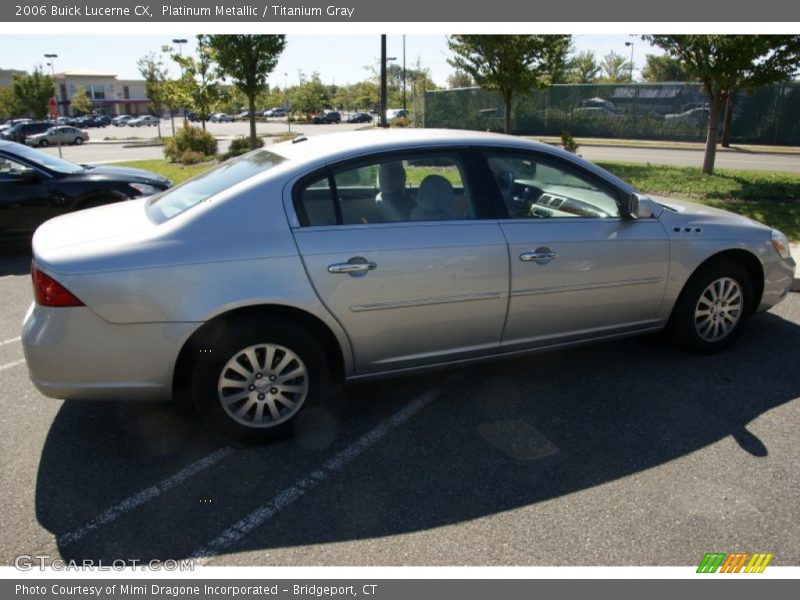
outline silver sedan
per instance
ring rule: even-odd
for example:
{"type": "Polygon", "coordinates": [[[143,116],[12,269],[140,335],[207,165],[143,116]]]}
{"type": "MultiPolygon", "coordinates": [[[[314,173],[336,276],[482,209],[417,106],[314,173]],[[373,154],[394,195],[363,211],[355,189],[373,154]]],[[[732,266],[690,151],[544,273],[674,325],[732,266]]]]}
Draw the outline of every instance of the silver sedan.
{"type": "Polygon", "coordinates": [[[89,140],[89,133],[71,126],[59,126],[51,128],[45,132],[40,134],[28,136],[24,142],[30,146],[43,147],[60,144],[69,145],[75,144],[79,145],[89,140]]]}
{"type": "Polygon", "coordinates": [[[249,153],[159,195],[59,217],[42,225],[33,238],[35,300],[25,318],[22,338],[32,381],[47,396],[71,399],[190,399],[213,431],[234,439],[265,439],[290,433],[301,411],[322,402],[339,383],[452,366],[662,330],[683,347],[700,354],[722,350],[737,338],[750,315],[773,307],[788,294],[795,266],[782,233],[736,214],[675,200],[648,198],[601,168],[556,148],[506,136],[467,132],[424,130],[375,130],[298,139],[249,153]]]}

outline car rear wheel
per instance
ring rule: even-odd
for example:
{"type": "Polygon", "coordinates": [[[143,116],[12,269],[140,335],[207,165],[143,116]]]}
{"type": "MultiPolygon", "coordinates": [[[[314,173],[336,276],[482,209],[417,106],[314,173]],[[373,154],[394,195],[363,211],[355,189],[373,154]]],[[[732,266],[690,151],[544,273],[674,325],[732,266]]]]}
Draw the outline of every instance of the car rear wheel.
{"type": "Polygon", "coordinates": [[[692,351],[706,354],[720,351],[731,345],[740,334],[745,323],[751,312],[753,289],[750,273],[739,263],[724,258],[704,266],[690,278],[675,307],[667,331],[673,339],[682,346],[692,351]]]}
{"type": "Polygon", "coordinates": [[[291,433],[298,416],[309,407],[322,401],[329,392],[329,371],[325,354],[316,338],[302,328],[290,322],[271,318],[261,318],[244,321],[216,324],[212,332],[201,337],[192,371],[192,391],[195,404],[203,420],[212,431],[224,438],[249,442],[259,442],[282,438],[291,433]]]}
{"type": "Polygon", "coordinates": [[[83,139],[80,137],[76,137],[74,141],[75,146],[76,145],[80,145],[83,143],[83,139]]]}

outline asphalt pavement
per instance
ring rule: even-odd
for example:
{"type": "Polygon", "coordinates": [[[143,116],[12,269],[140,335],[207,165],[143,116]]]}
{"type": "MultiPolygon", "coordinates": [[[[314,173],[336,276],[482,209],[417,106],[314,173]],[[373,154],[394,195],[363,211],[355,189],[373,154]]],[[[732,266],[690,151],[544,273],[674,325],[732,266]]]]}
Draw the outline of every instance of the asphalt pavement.
{"type": "Polygon", "coordinates": [[[5,249],[0,256],[0,373],[4,406],[0,416],[0,564],[11,564],[18,554],[42,554],[69,559],[140,560],[201,556],[210,565],[696,565],[708,551],[773,552],[773,565],[800,565],[800,445],[796,444],[800,415],[800,376],[795,355],[800,344],[800,295],[794,294],[772,311],[754,317],[734,348],[707,358],[682,354],[656,335],[472,367],[352,386],[323,408],[306,415],[292,440],[260,447],[229,445],[207,435],[196,417],[181,414],[163,403],[65,402],[42,397],[28,381],[19,340],[21,320],[32,298],[25,249],[5,249]]]}

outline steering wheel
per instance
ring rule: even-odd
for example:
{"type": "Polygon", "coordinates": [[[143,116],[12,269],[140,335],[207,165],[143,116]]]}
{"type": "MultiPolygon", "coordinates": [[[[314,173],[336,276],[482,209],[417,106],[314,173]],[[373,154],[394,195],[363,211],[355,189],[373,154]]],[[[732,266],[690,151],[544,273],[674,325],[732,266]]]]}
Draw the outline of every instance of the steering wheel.
{"type": "Polygon", "coordinates": [[[494,175],[502,198],[507,206],[510,207],[514,199],[513,196],[514,190],[515,176],[513,171],[502,171],[494,175]]]}

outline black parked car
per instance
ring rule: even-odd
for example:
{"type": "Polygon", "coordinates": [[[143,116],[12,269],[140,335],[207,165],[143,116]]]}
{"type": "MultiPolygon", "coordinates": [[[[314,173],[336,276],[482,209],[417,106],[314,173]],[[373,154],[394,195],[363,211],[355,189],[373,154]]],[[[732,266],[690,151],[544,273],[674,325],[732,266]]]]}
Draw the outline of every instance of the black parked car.
{"type": "Polygon", "coordinates": [[[209,114],[204,115],[203,113],[197,113],[194,111],[188,111],[186,114],[186,118],[191,122],[198,122],[202,121],[209,122],[211,115],[209,114]]]}
{"type": "Polygon", "coordinates": [[[337,111],[328,111],[321,115],[315,116],[313,120],[313,124],[328,124],[337,123],[337,124],[341,122],[341,114],[337,111]]]}
{"type": "Polygon", "coordinates": [[[369,123],[373,122],[373,118],[369,113],[360,112],[362,113],[357,113],[350,116],[347,120],[348,123],[369,123]]]}
{"type": "Polygon", "coordinates": [[[105,127],[110,124],[110,119],[104,115],[89,115],[84,117],[77,119],[77,125],[82,128],[99,127],[105,127]]]}
{"type": "Polygon", "coordinates": [[[43,222],[53,217],[69,212],[143,196],[152,195],[171,187],[172,183],[169,179],[145,170],[119,167],[78,165],[43,152],[12,142],[0,142],[0,240],[4,241],[29,236],[43,222]]]}
{"type": "Polygon", "coordinates": [[[30,121],[32,122],[19,123],[4,131],[0,136],[4,140],[21,143],[24,144],[28,136],[43,133],[52,127],[51,122],[42,122],[30,121]]]}

